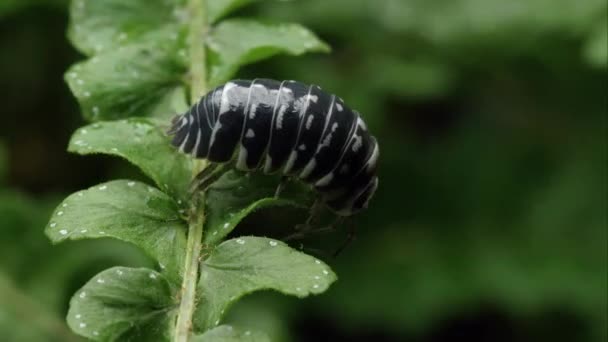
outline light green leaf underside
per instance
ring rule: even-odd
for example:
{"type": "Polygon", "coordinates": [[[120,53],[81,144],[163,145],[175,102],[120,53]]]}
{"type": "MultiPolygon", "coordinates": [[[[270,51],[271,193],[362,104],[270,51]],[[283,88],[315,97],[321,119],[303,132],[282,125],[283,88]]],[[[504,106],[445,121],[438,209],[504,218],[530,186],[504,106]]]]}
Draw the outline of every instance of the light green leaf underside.
{"type": "Polygon", "coordinates": [[[267,24],[251,20],[237,19],[221,21],[210,33],[208,39],[208,46],[211,51],[210,60],[210,84],[216,85],[224,82],[231,78],[240,66],[248,64],[282,53],[293,55],[299,55],[309,52],[327,52],[331,49],[313,33],[299,24],[267,24]]]}
{"type": "Polygon", "coordinates": [[[209,188],[206,198],[207,208],[207,219],[205,225],[206,233],[204,239],[205,244],[214,245],[223,240],[237,225],[243,219],[254,211],[269,207],[290,206],[304,208],[308,206],[312,199],[306,187],[295,185],[284,190],[278,199],[273,196],[279,183],[279,178],[257,173],[247,174],[236,171],[230,171],[225,174],[209,188]]]}
{"type": "Polygon", "coordinates": [[[164,134],[163,130],[147,119],[129,119],[117,121],[96,123],[82,128],[76,131],[71,138],[68,151],[85,155],[99,153],[108,154],[122,157],[137,166],[156,183],[158,187],[179,201],[185,199],[191,176],[192,159],[187,156],[176,152],[170,144],[170,139],[164,134]]]}
{"type": "Polygon", "coordinates": [[[123,46],[134,41],[141,41],[143,37],[167,25],[177,26],[186,19],[186,13],[183,7],[184,0],[169,1],[163,0],[106,0],[102,1],[76,0],[71,3],[70,14],[71,20],[68,35],[73,44],[82,52],[90,56],[103,51],[109,51],[119,46],[123,46]]]}
{"type": "Polygon", "coordinates": [[[73,331],[82,336],[99,341],[169,341],[174,315],[173,311],[176,306],[169,284],[162,275],[152,270],[141,268],[114,267],[100,273],[94,277],[72,297],[67,318],[68,324],[73,331]]]}
{"type": "Polygon", "coordinates": [[[266,334],[259,331],[246,330],[227,325],[222,325],[208,331],[201,335],[195,336],[192,339],[193,342],[271,342],[270,338],[266,334]]]}
{"type": "Polygon", "coordinates": [[[608,64],[608,20],[604,20],[598,25],[597,25],[590,35],[584,47],[584,54],[587,62],[596,67],[601,67],[605,68],[608,64]]]}
{"type": "Polygon", "coordinates": [[[185,91],[181,80],[187,69],[184,58],[186,54],[177,36],[172,37],[165,32],[152,36],[148,40],[107,51],[71,67],[64,77],[72,92],[79,102],[84,117],[90,121],[109,120],[131,117],[154,116],[168,119],[177,112],[185,109],[185,91]]]}
{"type": "Polygon", "coordinates": [[[171,198],[157,189],[139,182],[123,180],[117,180],[98,185],[71,195],[61,203],[53,213],[45,231],[47,236],[55,243],[66,240],[111,237],[137,245],[157,261],[170,280],[179,282],[186,244],[186,225],[180,218],[176,204],[171,198]]]}
{"type": "Polygon", "coordinates": [[[210,23],[214,23],[223,17],[236,10],[247,5],[252,3],[257,0],[213,0],[208,2],[208,19],[210,23]]]}
{"type": "Polygon", "coordinates": [[[302,298],[312,294],[318,294],[323,292],[336,280],[336,276],[329,267],[323,262],[289,247],[285,243],[267,238],[255,237],[242,237],[235,239],[227,240],[215,248],[201,265],[201,271],[198,290],[200,302],[195,313],[195,325],[196,331],[203,331],[218,324],[226,309],[239,298],[254,291],[270,289],[302,298]]]}

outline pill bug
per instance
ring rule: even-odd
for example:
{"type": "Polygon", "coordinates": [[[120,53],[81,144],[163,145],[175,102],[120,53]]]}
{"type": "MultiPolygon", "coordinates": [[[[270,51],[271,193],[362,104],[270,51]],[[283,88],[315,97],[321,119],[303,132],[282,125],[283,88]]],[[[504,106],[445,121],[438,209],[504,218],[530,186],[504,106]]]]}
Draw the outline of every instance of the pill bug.
{"type": "Polygon", "coordinates": [[[313,186],[320,195],[320,200],[339,216],[349,216],[366,208],[378,185],[376,170],[379,153],[377,141],[368,131],[365,123],[358,112],[348,108],[341,98],[323,91],[320,87],[295,81],[278,81],[267,79],[233,80],[214,89],[205,95],[185,113],[174,118],[169,134],[173,135],[172,144],[181,151],[199,159],[206,159],[215,163],[233,162],[237,169],[245,171],[261,170],[267,174],[280,173],[288,177],[296,177],[313,186]]]}

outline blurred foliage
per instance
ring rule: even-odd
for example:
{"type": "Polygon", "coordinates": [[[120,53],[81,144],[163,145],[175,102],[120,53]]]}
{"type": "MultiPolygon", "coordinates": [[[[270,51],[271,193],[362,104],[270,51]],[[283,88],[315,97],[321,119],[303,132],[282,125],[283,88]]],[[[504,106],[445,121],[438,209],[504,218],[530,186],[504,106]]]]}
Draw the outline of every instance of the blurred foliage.
{"type": "MultiPolygon", "coordinates": [[[[253,13],[274,21],[296,21],[310,28],[333,47],[332,55],[274,59],[244,70],[238,77],[261,76],[314,82],[339,95],[362,112],[382,146],[379,192],[367,212],[355,218],[358,237],[332,264],[340,279],[328,293],[307,303],[257,294],[231,308],[229,321],[268,332],[273,341],[306,340],[321,336],[327,339],[356,341],[369,339],[432,341],[465,337],[471,340],[606,340],[607,322],[607,125],[607,3],[602,0],[519,0],[510,2],[471,0],[433,1],[411,0],[310,0],[289,3],[262,1],[236,16],[253,13]]],[[[5,15],[1,28],[20,27],[24,34],[0,35],[1,59],[12,68],[0,81],[10,96],[5,112],[18,118],[34,115],[44,121],[51,104],[58,122],[54,133],[32,129],[28,121],[7,122],[0,130],[12,158],[6,183],[13,189],[23,189],[37,195],[41,190],[58,189],[62,194],[117,174],[134,173],[105,160],[97,163],[91,159],[48,161],[46,149],[32,149],[30,141],[47,140],[51,155],[62,159],[70,131],[76,124],[76,105],[57,104],[69,98],[66,91],[50,100],[46,90],[59,88],[61,71],[77,57],[69,50],[58,55],[66,61],[44,64],[27,56],[48,55],[48,45],[11,44],[15,38],[36,40],[48,33],[48,27],[33,28],[45,12],[5,15]],[[35,82],[55,67],[58,76],[41,85],[35,82]],[[49,168],[49,174],[28,174],[27,170],[49,168]],[[26,167],[38,160],[48,162],[37,167],[26,167]]],[[[28,253],[39,250],[45,263],[59,260],[41,233],[55,196],[34,199],[6,188],[0,206],[17,214],[0,214],[2,265],[13,289],[34,298],[53,297],[39,303],[58,316],[66,312],[68,295],[102,267],[81,265],[86,276],[61,276],[60,262],[43,275],[26,270],[38,259],[28,253]],[[33,283],[57,286],[30,290],[33,283]]],[[[4,310],[0,317],[0,332],[10,338],[25,333],[51,336],[48,329],[22,329],[4,310]]],[[[316,237],[303,241],[303,248],[332,249],[345,238],[340,233],[320,239],[316,237]]],[[[255,217],[239,229],[256,229],[283,236],[264,227],[257,227],[255,217]]],[[[126,257],[112,264],[141,266],[136,257],[126,257]]],[[[62,25],[52,37],[66,51],[62,25]]],[[[65,20],[65,13],[57,11],[52,14],[65,20]]],[[[105,250],[114,256],[114,245],[105,250]]],[[[74,249],[86,245],[74,241],[74,249]]]]}

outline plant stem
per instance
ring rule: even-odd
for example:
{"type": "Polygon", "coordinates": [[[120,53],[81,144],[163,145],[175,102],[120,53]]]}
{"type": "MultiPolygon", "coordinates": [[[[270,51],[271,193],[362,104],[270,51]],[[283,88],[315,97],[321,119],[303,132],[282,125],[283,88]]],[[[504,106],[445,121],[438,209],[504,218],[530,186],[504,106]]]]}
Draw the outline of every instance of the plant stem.
{"type": "MultiPolygon", "coordinates": [[[[189,225],[188,231],[187,246],[180,304],[175,329],[174,342],[188,342],[192,331],[192,319],[195,307],[196,295],[196,288],[198,276],[200,255],[202,247],[202,241],[205,218],[205,206],[204,193],[193,197],[188,223],[189,225]]],[[[191,97],[191,103],[195,104],[206,91],[206,60],[204,40],[207,29],[207,21],[206,0],[189,0],[189,6],[191,16],[188,41],[190,53],[191,97]]],[[[205,161],[195,161],[193,169],[193,178],[206,167],[205,161]]]]}

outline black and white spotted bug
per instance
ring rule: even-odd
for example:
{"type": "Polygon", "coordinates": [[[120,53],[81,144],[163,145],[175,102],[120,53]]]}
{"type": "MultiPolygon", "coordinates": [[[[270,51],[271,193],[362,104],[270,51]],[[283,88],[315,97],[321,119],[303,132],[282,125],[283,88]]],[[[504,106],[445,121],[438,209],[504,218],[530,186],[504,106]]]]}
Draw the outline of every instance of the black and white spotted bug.
{"type": "Polygon", "coordinates": [[[204,96],[184,114],[180,115],[174,119],[170,134],[174,134],[172,144],[184,153],[216,163],[235,162],[236,168],[245,171],[262,170],[267,174],[279,172],[288,177],[296,177],[313,186],[321,196],[321,200],[332,210],[341,216],[349,216],[366,207],[378,185],[376,170],[379,153],[379,148],[375,138],[368,132],[366,125],[358,112],[349,109],[339,97],[322,91],[320,87],[295,81],[278,81],[267,79],[234,80],[216,88],[204,96]]]}

